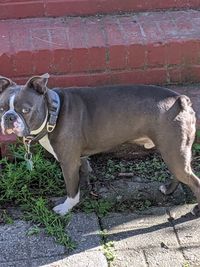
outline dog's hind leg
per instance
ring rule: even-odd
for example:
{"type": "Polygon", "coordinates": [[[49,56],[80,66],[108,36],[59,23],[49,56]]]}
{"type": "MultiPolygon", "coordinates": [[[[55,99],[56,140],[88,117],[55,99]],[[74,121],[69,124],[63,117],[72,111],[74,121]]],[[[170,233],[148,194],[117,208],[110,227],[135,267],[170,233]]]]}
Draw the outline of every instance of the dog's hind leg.
{"type": "Polygon", "coordinates": [[[82,157],[81,160],[80,174],[80,185],[83,186],[84,186],[88,188],[89,185],[90,187],[90,183],[89,176],[92,171],[92,168],[89,161],[87,157],[82,157]]]}
{"type": "Polygon", "coordinates": [[[175,178],[173,178],[170,182],[170,183],[166,185],[166,184],[161,185],[159,189],[160,189],[161,192],[165,195],[169,195],[174,193],[174,192],[177,188],[179,184],[179,181],[175,178]]]}
{"type": "MultiPolygon", "coordinates": [[[[190,135],[185,138],[183,133],[183,135],[178,135],[179,136],[181,140],[178,140],[179,138],[173,142],[171,142],[171,141],[173,137],[168,137],[169,139],[159,146],[159,149],[163,159],[167,165],[169,169],[176,179],[167,189],[167,192],[163,192],[168,194],[173,191],[178,184],[178,180],[179,181],[189,186],[197,199],[198,204],[194,211],[197,215],[199,213],[200,209],[200,180],[193,172],[191,166],[191,149],[194,138],[195,137],[190,135]],[[168,144],[168,148],[166,151],[166,142],[168,144]]],[[[177,130],[176,133],[177,134],[177,130]]]]}

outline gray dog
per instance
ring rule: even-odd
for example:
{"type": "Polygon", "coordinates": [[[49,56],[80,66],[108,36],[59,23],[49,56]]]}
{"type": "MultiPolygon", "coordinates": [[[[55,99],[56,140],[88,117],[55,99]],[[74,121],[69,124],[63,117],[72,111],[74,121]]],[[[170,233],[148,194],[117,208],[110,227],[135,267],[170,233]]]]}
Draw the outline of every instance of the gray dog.
{"type": "Polygon", "coordinates": [[[43,147],[51,153],[60,163],[63,173],[67,190],[67,198],[64,203],[55,207],[54,211],[61,215],[65,214],[79,202],[79,172],[81,165],[84,170],[87,166],[87,162],[84,157],[109,150],[118,145],[126,143],[134,143],[142,145],[147,149],[155,146],[160,152],[164,161],[175,178],[168,186],[161,186],[161,191],[165,194],[170,194],[176,189],[179,180],[189,186],[196,196],[198,204],[193,211],[197,215],[200,205],[200,181],[191,170],[191,149],[195,135],[195,113],[192,109],[190,99],[186,96],[161,87],[140,85],[130,86],[108,86],[96,88],[70,88],[66,90],[57,88],[51,90],[47,88],[48,74],[30,78],[25,85],[21,86],[16,84],[8,78],[0,77],[0,99],[1,127],[4,134],[14,133],[19,136],[24,137],[28,144],[34,140],[38,140],[43,147]]]}

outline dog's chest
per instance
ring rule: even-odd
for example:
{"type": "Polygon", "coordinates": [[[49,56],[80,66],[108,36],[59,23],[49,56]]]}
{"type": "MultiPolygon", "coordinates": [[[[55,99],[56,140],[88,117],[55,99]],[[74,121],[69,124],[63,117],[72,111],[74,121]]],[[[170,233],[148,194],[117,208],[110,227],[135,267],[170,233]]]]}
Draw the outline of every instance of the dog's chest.
{"type": "Polygon", "coordinates": [[[45,135],[42,139],[39,140],[39,143],[50,153],[58,160],[58,159],[53,148],[50,143],[48,136],[49,135],[45,135]]]}

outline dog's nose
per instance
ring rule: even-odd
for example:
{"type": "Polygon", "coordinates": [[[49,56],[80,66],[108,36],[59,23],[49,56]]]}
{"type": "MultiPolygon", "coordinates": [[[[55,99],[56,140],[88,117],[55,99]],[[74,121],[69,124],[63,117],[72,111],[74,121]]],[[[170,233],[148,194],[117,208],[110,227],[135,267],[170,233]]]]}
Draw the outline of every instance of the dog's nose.
{"type": "Polygon", "coordinates": [[[14,122],[16,118],[14,114],[12,113],[8,113],[6,117],[5,116],[5,121],[8,123],[13,123],[14,122]]]}

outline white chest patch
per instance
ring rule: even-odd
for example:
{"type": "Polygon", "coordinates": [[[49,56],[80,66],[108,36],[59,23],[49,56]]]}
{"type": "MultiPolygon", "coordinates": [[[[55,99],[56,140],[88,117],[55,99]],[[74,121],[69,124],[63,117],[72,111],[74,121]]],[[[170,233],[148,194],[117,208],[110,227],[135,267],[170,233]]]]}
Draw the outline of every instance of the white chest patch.
{"type": "Polygon", "coordinates": [[[56,160],[58,160],[57,155],[56,157],[55,151],[54,151],[52,146],[51,145],[49,140],[48,135],[46,135],[41,139],[40,138],[39,143],[50,153],[54,156],[56,160]]]}

